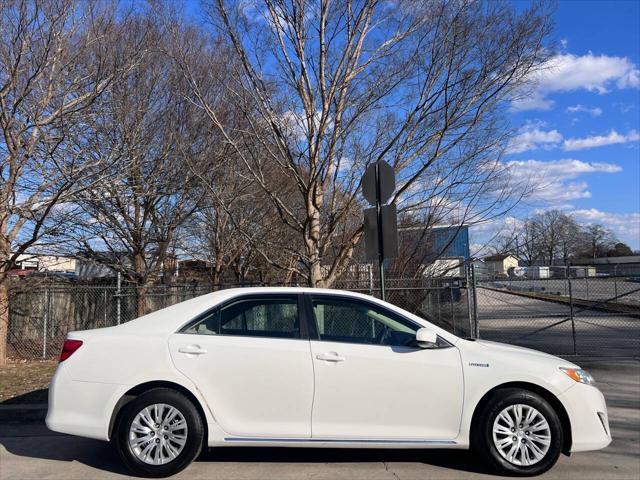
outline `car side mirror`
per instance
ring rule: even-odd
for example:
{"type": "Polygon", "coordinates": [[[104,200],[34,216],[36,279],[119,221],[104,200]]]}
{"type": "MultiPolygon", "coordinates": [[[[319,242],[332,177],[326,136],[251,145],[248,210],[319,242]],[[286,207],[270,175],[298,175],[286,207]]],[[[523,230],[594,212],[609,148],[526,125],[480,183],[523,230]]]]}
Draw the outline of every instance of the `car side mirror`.
{"type": "Polygon", "coordinates": [[[437,344],[437,340],[438,336],[435,332],[427,328],[419,328],[416,333],[416,341],[419,347],[424,348],[434,348],[437,344]]]}

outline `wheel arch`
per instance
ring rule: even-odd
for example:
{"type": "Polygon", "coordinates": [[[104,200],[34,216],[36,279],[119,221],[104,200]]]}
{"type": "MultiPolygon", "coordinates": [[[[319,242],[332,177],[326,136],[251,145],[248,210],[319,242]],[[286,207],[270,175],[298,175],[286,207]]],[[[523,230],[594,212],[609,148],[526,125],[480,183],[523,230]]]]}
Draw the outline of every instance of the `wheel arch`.
{"type": "Polygon", "coordinates": [[[207,440],[209,427],[206,414],[203,406],[199,400],[189,389],[184,386],[174,382],[163,380],[157,380],[155,381],[148,381],[140,384],[133,387],[123,394],[117,402],[112,412],[109,424],[108,431],[109,440],[111,439],[113,431],[119,416],[127,404],[141,394],[156,388],[164,388],[173,390],[182,394],[191,401],[201,417],[204,429],[204,437],[205,447],[207,440]]]}
{"type": "Polygon", "coordinates": [[[474,410],[471,421],[470,430],[470,439],[472,448],[476,436],[477,428],[480,414],[496,392],[503,389],[513,388],[517,388],[530,391],[539,395],[551,404],[558,415],[563,429],[563,442],[562,453],[568,456],[570,454],[572,443],[572,433],[570,420],[567,412],[564,406],[558,397],[548,390],[539,385],[527,382],[508,382],[496,386],[486,392],[477,404],[474,410]]]}

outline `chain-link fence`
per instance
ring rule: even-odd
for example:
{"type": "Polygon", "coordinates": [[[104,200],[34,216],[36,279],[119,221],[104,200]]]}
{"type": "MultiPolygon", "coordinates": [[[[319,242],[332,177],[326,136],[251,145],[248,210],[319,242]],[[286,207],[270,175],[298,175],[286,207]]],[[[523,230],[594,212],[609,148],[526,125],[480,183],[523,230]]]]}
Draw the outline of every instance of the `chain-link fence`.
{"type": "MultiPolygon", "coordinates": [[[[463,337],[472,336],[474,328],[473,324],[474,318],[472,309],[469,305],[473,305],[472,294],[467,287],[472,284],[467,277],[462,278],[454,277],[436,278],[387,279],[385,283],[386,301],[428,320],[446,330],[463,337]]],[[[353,291],[379,297],[380,293],[378,280],[373,279],[361,281],[341,281],[336,284],[335,288],[353,291]]]]}
{"type": "Polygon", "coordinates": [[[29,288],[14,289],[10,292],[8,354],[10,358],[21,359],[50,358],[58,355],[64,339],[69,331],[97,328],[112,326],[132,320],[138,316],[139,303],[143,303],[145,312],[149,313],[209,292],[212,288],[194,285],[166,286],[162,285],[149,288],[144,292],[134,287],[94,286],[64,284],[29,288]]]}
{"type": "MultiPolygon", "coordinates": [[[[385,285],[387,301],[418,315],[459,336],[476,337],[521,345],[560,355],[611,355],[640,356],[640,276],[628,265],[623,275],[618,271],[604,274],[600,272],[556,269],[546,278],[488,278],[474,275],[471,268],[463,278],[430,278],[388,279],[385,285]]],[[[151,312],[218,289],[239,286],[161,285],[150,287],[144,292],[132,287],[96,286],[65,284],[13,290],[10,297],[9,356],[16,359],[52,358],[58,355],[62,342],[69,331],[104,327],[126,322],[137,317],[139,311],[151,312]]],[[[339,281],[334,287],[379,297],[379,284],[375,278],[339,281]]]]}
{"type": "Polygon", "coordinates": [[[640,268],[636,265],[626,265],[622,268],[607,266],[606,271],[593,267],[556,267],[546,270],[533,270],[532,278],[511,276],[505,279],[479,278],[476,283],[478,325],[482,338],[516,344],[562,355],[636,356],[640,355],[640,268]]]}
{"type": "MultiPolygon", "coordinates": [[[[8,346],[9,357],[16,359],[52,358],[58,355],[64,339],[69,331],[106,327],[120,324],[136,318],[138,311],[151,312],[219,289],[235,287],[240,285],[189,285],[153,286],[143,292],[133,287],[99,286],[87,286],[66,284],[61,286],[46,286],[17,289],[11,292],[8,346]]],[[[459,335],[469,335],[471,318],[468,309],[468,297],[465,279],[404,279],[387,281],[387,300],[405,309],[422,316],[459,335]]],[[[335,287],[374,295],[379,295],[379,284],[373,280],[369,282],[350,281],[338,283],[335,287]]]]}

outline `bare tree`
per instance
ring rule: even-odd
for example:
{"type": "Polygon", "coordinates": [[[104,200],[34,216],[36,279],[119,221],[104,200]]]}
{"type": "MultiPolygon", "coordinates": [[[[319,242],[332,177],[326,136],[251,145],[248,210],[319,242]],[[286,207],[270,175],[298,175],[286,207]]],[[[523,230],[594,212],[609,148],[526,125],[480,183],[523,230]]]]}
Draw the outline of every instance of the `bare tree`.
{"type": "Polygon", "coordinates": [[[517,227],[509,232],[505,232],[494,241],[494,250],[498,253],[511,253],[529,265],[537,261],[542,261],[548,265],[553,265],[556,261],[566,266],[574,257],[587,256],[594,258],[605,256],[617,241],[612,232],[601,225],[581,225],[570,215],[557,210],[549,210],[532,215],[525,220],[521,228],[517,227]]]}
{"type": "MultiPolygon", "coordinates": [[[[541,43],[550,28],[547,14],[536,6],[517,15],[509,4],[500,2],[402,2],[394,4],[373,1],[353,2],[277,2],[268,0],[253,7],[217,0],[208,9],[209,17],[232,47],[238,67],[237,81],[229,96],[251,127],[240,132],[228,125],[202,93],[204,84],[184,69],[196,100],[223,135],[278,212],[281,223],[298,235],[302,247],[296,254],[299,260],[286,266],[313,286],[329,286],[345,271],[362,234],[361,205],[358,194],[359,180],[367,165],[385,159],[396,168],[399,184],[395,196],[405,211],[440,209],[439,215],[461,223],[485,220],[509,208],[514,200],[513,188],[499,159],[505,131],[499,112],[505,100],[524,84],[532,71],[539,67],[546,53],[541,43]],[[292,203],[271,187],[265,173],[274,171],[296,188],[298,198],[292,203]]],[[[263,257],[270,260],[270,251],[261,250],[263,257]]]]}
{"type": "Polygon", "coordinates": [[[7,272],[13,268],[18,256],[35,246],[43,247],[51,236],[59,230],[52,220],[52,215],[76,194],[78,179],[83,179],[85,185],[96,181],[100,168],[73,140],[91,119],[87,113],[119,73],[127,69],[134,62],[135,52],[112,51],[105,46],[105,39],[117,37],[127,20],[117,22],[114,12],[102,4],[69,0],[48,1],[8,0],[0,3],[0,177],[0,362],[5,362],[8,319],[7,272]]]}
{"type": "MultiPolygon", "coordinates": [[[[209,281],[214,285],[230,280],[245,282],[251,275],[253,281],[265,279],[266,273],[263,268],[259,268],[260,260],[254,246],[259,245],[266,246],[274,232],[274,212],[262,191],[257,188],[256,184],[243,173],[241,165],[233,153],[221,148],[214,153],[222,158],[216,164],[218,168],[212,169],[203,164],[202,169],[194,172],[200,181],[203,198],[202,205],[186,223],[181,232],[179,248],[192,258],[204,261],[208,266],[209,281]]],[[[207,161],[214,161],[210,156],[207,161]]]]}
{"type": "Polygon", "coordinates": [[[177,231],[198,208],[202,195],[192,168],[206,159],[212,147],[207,140],[208,124],[183,94],[186,85],[162,49],[162,36],[150,17],[138,17],[129,31],[117,40],[122,49],[127,49],[136,44],[142,44],[145,52],[138,66],[114,81],[101,103],[99,119],[86,137],[87,149],[99,162],[108,164],[109,181],[87,185],[76,198],[74,214],[70,219],[68,232],[80,255],[111,268],[137,287],[137,314],[144,315],[146,307],[146,292],[151,284],[158,281],[175,262],[171,255],[177,231]]]}
{"type": "Polygon", "coordinates": [[[583,247],[582,252],[583,254],[592,258],[605,257],[608,251],[613,248],[617,241],[616,237],[611,230],[599,224],[587,224],[582,230],[583,247]]]}
{"type": "Polygon", "coordinates": [[[573,217],[558,210],[550,210],[539,213],[530,219],[537,224],[537,228],[539,235],[537,242],[540,251],[538,256],[545,261],[549,265],[553,265],[556,260],[561,260],[563,265],[566,265],[570,258],[575,255],[577,246],[580,239],[580,229],[577,223],[573,217]]]}

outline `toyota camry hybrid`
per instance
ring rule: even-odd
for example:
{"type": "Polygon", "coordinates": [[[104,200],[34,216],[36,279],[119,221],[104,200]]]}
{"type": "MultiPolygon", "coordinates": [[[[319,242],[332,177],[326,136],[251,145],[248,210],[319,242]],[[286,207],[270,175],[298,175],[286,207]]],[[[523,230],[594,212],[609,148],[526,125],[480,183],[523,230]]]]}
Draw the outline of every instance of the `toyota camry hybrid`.
{"type": "Polygon", "coordinates": [[[611,441],[605,401],[590,375],[569,361],[533,350],[485,341],[459,338],[417,316],[370,296],[345,291],[296,288],[244,288],[218,291],[160,310],[119,326],[69,333],[50,390],[46,426],[55,431],[112,442],[126,465],[137,474],[153,477],[169,476],[183,469],[206,447],[242,446],[475,449],[497,472],[514,475],[537,475],[552,467],[560,455],[605,448],[611,441]]]}

